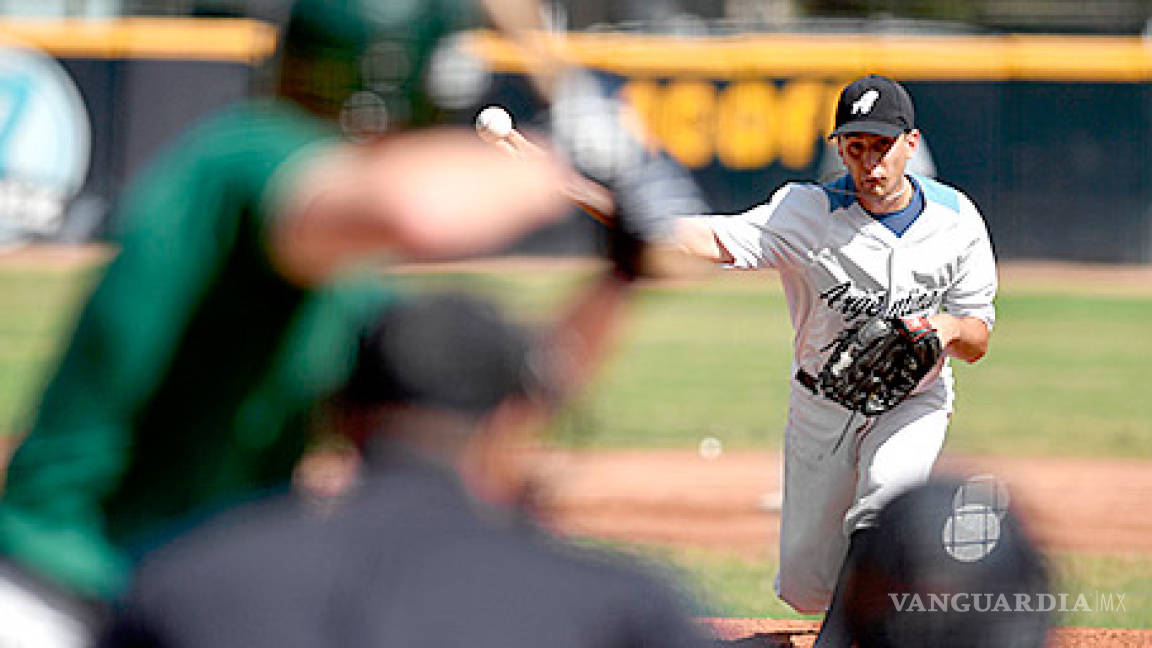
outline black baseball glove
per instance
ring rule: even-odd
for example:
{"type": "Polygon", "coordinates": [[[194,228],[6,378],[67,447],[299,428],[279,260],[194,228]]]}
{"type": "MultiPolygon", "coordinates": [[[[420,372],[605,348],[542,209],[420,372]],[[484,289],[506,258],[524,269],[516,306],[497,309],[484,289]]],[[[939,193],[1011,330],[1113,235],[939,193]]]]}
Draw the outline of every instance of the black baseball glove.
{"type": "Polygon", "coordinates": [[[875,317],[844,331],[833,341],[831,354],[813,382],[815,391],[851,410],[870,416],[882,413],[896,406],[910,394],[941,358],[942,349],[939,337],[925,316],[912,317],[875,317]]]}

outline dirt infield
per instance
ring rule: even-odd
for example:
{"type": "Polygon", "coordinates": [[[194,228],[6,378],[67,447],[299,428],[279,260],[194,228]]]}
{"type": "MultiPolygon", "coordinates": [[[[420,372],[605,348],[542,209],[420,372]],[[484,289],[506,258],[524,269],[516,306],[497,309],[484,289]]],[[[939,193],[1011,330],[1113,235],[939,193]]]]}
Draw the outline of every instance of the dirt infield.
{"type": "Polygon", "coordinates": [[[107,261],[114,255],[115,249],[109,246],[99,244],[77,245],[49,245],[45,244],[19,247],[0,251],[0,268],[9,269],[37,270],[42,269],[69,269],[86,267],[107,261]]]}
{"type": "MultiPolygon", "coordinates": [[[[779,488],[780,456],[769,452],[727,452],[711,460],[691,451],[583,451],[558,455],[554,477],[553,513],[555,526],[568,533],[671,546],[730,551],[753,559],[774,554],[779,531],[779,513],[762,510],[762,496],[779,488]]],[[[1007,482],[1040,544],[1049,550],[1118,555],[1152,553],[1152,512],[1146,505],[1152,498],[1152,462],[1092,459],[946,457],[941,462],[940,470],[959,474],[990,473],[1007,482]]],[[[757,619],[725,619],[710,621],[722,643],[737,646],[810,646],[813,638],[814,623],[757,619]]],[[[1152,646],[1152,631],[1079,628],[1060,628],[1050,644],[1061,648],[1139,646],[1152,646]]]]}
{"type": "MultiPolygon", "coordinates": [[[[779,514],[761,509],[764,494],[779,490],[780,457],[770,452],[727,452],[715,459],[704,459],[697,452],[666,450],[581,452],[562,455],[555,481],[554,505],[557,524],[567,532],[680,547],[722,549],[753,558],[775,550],[779,529],[779,514]]],[[[1152,498],[1152,461],[1068,458],[997,458],[946,456],[940,463],[940,470],[964,474],[991,473],[1007,483],[1041,545],[1050,550],[1097,554],[1152,554],[1152,511],[1147,504],[1152,498]]]]}

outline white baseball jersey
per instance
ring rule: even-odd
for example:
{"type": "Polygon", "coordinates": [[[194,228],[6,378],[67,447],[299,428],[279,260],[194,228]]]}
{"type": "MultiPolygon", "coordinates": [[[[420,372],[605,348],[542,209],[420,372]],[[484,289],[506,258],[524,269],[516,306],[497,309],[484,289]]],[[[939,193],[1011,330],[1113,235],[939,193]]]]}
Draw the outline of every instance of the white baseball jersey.
{"type": "MultiPolygon", "coordinates": [[[[708,225],[734,258],[733,267],[743,269],[774,267],[780,274],[795,331],[793,372],[800,367],[816,376],[829,352],[824,348],[848,325],[861,318],[876,315],[931,315],[941,311],[960,317],[978,317],[992,327],[995,316],[993,301],[997,286],[996,266],[983,219],[971,201],[957,190],[922,176],[912,176],[924,192],[925,210],[901,237],[868,214],[855,199],[851,178],[847,175],[827,185],[789,183],[777,191],[768,202],[736,216],[706,216],[708,225]]],[[[951,394],[951,372],[946,366],[938,386],[951,394]]]]}
{"type": "MultiPolygon", "coordinates": [[[[800,368],[817,375],[837,334],[857,320],[876,315],[931,315],[941,311],[960,317],[976,317],[993,326],[997,281],[994,257],[983,220],[972,202],[959,191],[927,178],[911,175],[923,192],[924,209],[900,237],[858,205],[849,175],[827,185],[787,184],[768,202],[739,215],[702,217],[734,259],[732,267],[746,269],[772,267],[779,270],[795,331],[793,373],[800,368]]],[[[784,448],[784,485],[777,594],[800,612],[820,613],[830,598],[852,531],[869,525],[876,511],[897,493],[927,478],[942,446],[952,406],[952,373],[945,363],[939,373],[928,376],[917,391],[897,407],[856,427],[849,411],[793,381],[784,448]],[[853,436],[835,453],[837,440],[848,428],[853,436]]]]}

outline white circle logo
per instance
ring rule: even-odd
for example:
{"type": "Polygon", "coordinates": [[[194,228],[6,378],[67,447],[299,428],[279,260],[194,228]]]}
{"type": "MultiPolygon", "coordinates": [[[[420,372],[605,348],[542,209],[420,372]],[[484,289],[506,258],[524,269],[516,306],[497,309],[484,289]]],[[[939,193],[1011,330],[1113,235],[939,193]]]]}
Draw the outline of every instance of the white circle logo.
{"type": "Polygon", "coordinates": [[[1004,484],[991,475],[979,475],[966,480],[957,490],[953,498],[952,511],[942,530],[942,540],[944,548],[954,559],[964,562],[972,562],[983,559],[993,550],[999,541],[1001,530],[1001,521],[1006,513],[1010,501],[1007,489],[1004,484]]]}
{"type": "Polygon", "coordinates": [[[84,103],[73,81],[55,60],[33,49],[10,45],[0,45],[0,245],[12,245],[33,236],[48,236],[59,230],[69,203],[84,184],[90,161],[90,125],[84,103]]]}

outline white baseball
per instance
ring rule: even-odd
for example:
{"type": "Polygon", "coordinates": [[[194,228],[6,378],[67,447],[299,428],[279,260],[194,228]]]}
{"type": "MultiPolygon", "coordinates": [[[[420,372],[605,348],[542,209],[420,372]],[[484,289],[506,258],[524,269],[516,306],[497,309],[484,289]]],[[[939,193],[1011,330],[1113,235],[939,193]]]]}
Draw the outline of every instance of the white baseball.
{"type": "Polygon", "coordinates": [[[487,141],[498,141],[508,137],[513,128],[512,118],[504,108],[497,106],[489,106],[481,111],[476,118],[475,126],[478,134],[487,141]]]}

